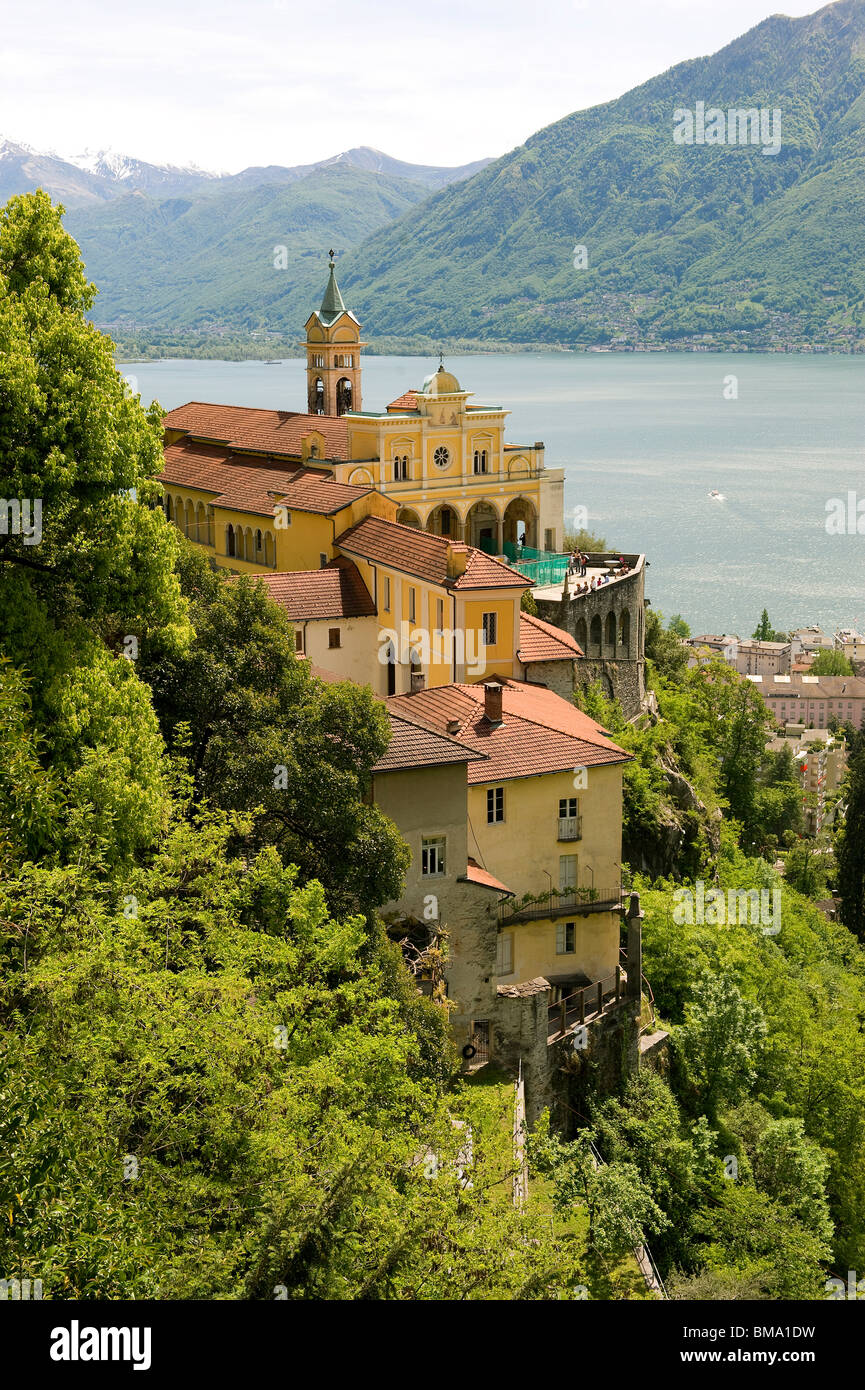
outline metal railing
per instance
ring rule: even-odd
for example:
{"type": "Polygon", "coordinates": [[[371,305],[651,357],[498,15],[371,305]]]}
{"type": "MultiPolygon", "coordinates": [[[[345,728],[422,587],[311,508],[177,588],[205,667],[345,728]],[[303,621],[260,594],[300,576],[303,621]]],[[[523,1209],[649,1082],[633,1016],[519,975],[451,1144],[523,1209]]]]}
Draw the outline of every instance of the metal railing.
{"type": "Polygon", "coordinates": [[[560,890],[552,889],[546,894],[536,896],[532,901],[524,903],[514,903],[513,899],[499,900],[498,913],[500,925],[550,918],[555,919],[569,914],[586,915],[590,913],[616,910],[622,907],[622,893],[620,885],[609,888],[568,888],[560,890]]]}
{"type": "Polygon", "coordinates": [[[567,841],[580,840],[582,837],[582,815],[567,817],[558,817],[558,832],[557,837],[559,841],[567,841]]]}
{"type": "Polygon", "coordinates": [[[618,965],[614,973],[600,980],[588,983],[564,998],[548,1005],[548,1040],[552,1040],[565,1033],[572,1027],[580,1025],[597,1017],[608,1008],[620,1003],[625,996],[626,974],[618,965]]]}

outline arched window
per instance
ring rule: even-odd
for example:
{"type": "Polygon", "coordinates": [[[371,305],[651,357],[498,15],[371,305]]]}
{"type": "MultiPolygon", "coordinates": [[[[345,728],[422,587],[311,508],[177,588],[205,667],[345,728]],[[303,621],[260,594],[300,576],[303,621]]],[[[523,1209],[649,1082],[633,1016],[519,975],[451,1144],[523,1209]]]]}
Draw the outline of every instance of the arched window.
{"type": "Polygon", "coordinates": [[[487,470],[487,450],[474,450],[473,470],[475,474],[486,474],[487,470]]]}
{"type": "Polygon", "coordinates": [[[336,395],[336,407],[337,415],[341,416],[352,409],[352,382],[347,378],[342,378],[337,382],[336,395]]]}
{"type": "Polygon", "coordinates": [[[616,641],[616,618],[614,613],[611,612],[607,615],[605,629],[605,641],[607,646],[612,647],[615,651],[616,641]]]}
{"type": "Polygon", "coordinates": [[[395,455],[393,461],[394,477],[394,481],[408,480],[409,475],[408,469],[409,465],[408,455],[395,455]]]}
{"type": "Polygon", "coordinates": [[[226,528],[226,555],[234,557],[236,553],[236,544],[235,533],[233,525],[229,523],[226,528]]]}
{"type": "Polygon", "coordinates": [[[625,609],[621,612],[620,621],[620,633],[619,638],[621,647],[628,651],[630,646],[630,619],[629,610],[625,609]]]}
{"type": "Polygon", "coordinates": [[[255,544],[256,558],[263,552],[263,534],[261,529],[257,529],[255,535],[255,544]]]}
{"type": "Polygon", "coordinates": [[[600,656],[602,653],[602,626],[600,616],[596,614],[591,620],[590,633],[589,654],[593,656],[600,656]]]}
{"type": "Polygon", "coordinates": [[[318,414],[323,415],[325,412],[325,397],[323,380],[318,376],[310,385],[309,398],[309,412],[313,414],[318,414]]]}

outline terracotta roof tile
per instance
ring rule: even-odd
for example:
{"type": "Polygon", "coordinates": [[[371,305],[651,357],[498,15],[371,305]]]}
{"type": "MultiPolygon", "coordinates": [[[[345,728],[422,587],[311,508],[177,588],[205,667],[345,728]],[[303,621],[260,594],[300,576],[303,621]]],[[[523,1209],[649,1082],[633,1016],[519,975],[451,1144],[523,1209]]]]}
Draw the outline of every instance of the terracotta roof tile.
{"type": "Polygon", "coordinates": [[[449,543],[447,539],[429,534],[417,528],[375,517],[367,517],[338,537],[336,543],[343,549],[351,554],[382,563],[437,584],[444,584],[447,579],[447,562],[449,543]]]}
{"type": "Polygon", "coordinates": [[[387,709],[391,727],[391,742],[386,752],[373,767],[373,773],[403,770],[424,766],[440,766],[446,764],[468,763],[479,758],[478,753],[443,733],[437,732],[396,711],[387,709]]]}
{"type": "Polygon", "coordinates": [[[477,863],[478,862],[469,856],[465,878],[474,883],[508,894],[512,895],[512,891],[477,863]]]}
{"type": "Polygon", "coordinates": [[[416,410],[418,393],[415,389],[410,389],[388,404],[387,409],[388,412],[402,413],[416,410]]]}
{"type": "Polygon", "coordinates": [[[357,568],[349,561],[341,559],[318,570],[270,573],[257,576],[265,583],[272,597],[293,621],[304,621],[371,616],[376,615],[376,607],[357,568]]]}
{"type": "Polygon", "coordinates": [[[574,638],[567,632],[530,614],[521,611],[518,658],[525,665],[535,662],[541,662],[563,660],[573,660],[584,655],[582,650],[574,638]]]}
{"type": "Polygon", "coordinates": [[[449,584],[456,589],[485,589],[507,587],[529,587],[529,581],[508,566],[472,547],[430,534],[414,527],[376,517],[367,517],[338,537],[336,543],[346,552],[393,568],[439,585],[449,584]],[[466,571],[451,581],[448,576],[448,552],[467,553],[466,571]]]}
{"type": "Polygon", "coordinates": [[[253,461],[250,456],[237,455],[229,449],[192,440],[184,440],[166,447],[164,455],[165,464],[160,478],[164,483],[188,487],[213,493],[213,505],[270,516],[279,501],[296,510],[330,515],[350,505],[373,489],[338,483],[329,473],[265,459],[253,461]]]}
{"type": "Polygon", "coordinates": [[[467,568],[454,585],[458,589],[512,587],[531,588],[531,582],[524,576],[509,566],[480,550],[461,543],[452,543],[451,547],[454,552],[468,551],[467,568]]]}
{"type": "Polygon", "coordinates": [[[348,458],[347,424],[345,418],[192,401],[169,412],[164,419],[165,428],[185,430],[194,438],[224,442],[237,449],[249,449],[279,456],[301,458],[303,437],[316,430],[325,440],[326,457],[342,461],[348,458]]]}
{"type": "Polygon", "coordinates": [[[459,741],[487,755],[488,761],[468,765],[468,780],[470,785],[554,772],[576,767],[622,763],[632,756],[612,742],[597,723],[546,687],[508,680],[503,683],[503,723],[492,727],[484,717],[484,685],[454,685],[431,688],[412,695],[390,697],[387,707],[400,715],[415,712],[432,726],[444,730],[451,721],[458,723],[454,735],[459,741]]]}
{"type": "Polygon", "coordinates": [[[288,487],[282,500],[291,509],[330,515],[347,507],[373,490],[369,487],[341,483],[310,470],[298,475],[288,487]]]}

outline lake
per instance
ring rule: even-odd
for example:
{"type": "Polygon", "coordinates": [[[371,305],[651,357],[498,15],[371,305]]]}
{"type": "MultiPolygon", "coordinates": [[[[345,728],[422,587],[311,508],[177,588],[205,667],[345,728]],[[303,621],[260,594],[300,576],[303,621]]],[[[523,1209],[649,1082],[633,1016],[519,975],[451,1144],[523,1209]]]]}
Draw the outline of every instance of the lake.
{"type": "MultiPolygon", "coordinates": [[[[865,629],[865,534],[827,534],[827,501],[854,493],[865,502],[865,357],[757,354],[551,354],[450,356],[446,363],[478,403],[500,404],[511,411],[507,436],[512,443],[545,440],[548,467],[565,467],[565,522],[578,506],[587,508],[590,527],[616,549],[646,552],[648,598],[666,615],[681,612],[695,632],[751,634],[765,606],[776,629],[817,622],[830,632],[842,625],[865,629]]],[[[192,399],[302,411],[305,404],[305,362],[299,359],[279,363],[172,360],[121,365],[147,404],[155,397],[167,409],[192,399]]],[[[364,357],[363,405],[379,409],[409,387],[417,387],[436,363],[425,357],[364,357]]]]}

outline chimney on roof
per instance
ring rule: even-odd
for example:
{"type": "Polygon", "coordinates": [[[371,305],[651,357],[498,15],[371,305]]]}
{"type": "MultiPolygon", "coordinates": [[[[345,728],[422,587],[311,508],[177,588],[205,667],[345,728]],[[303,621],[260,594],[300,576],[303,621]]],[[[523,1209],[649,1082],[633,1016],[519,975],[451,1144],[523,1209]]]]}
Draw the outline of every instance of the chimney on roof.
{"type": "Polygon", "coordinates": [[[502,706],[503,686],[495,680],[484,684],[485,706],[485,718],[492,725],[497,726],[502,724],[502,706]]]}
{"type": "Polygon", "coordinates": [[[460,729],[460,721],[457,719],[452,719],[447,722],[446,726],[446,730],[449,735],[454,735],[458,733],[460,729]]]}
{"type": "Polygon", "coordinates": [[[410,677],[410,694],[418,693],[424,689],[425,683],[424,675],[422,670],[416,670],[412,669],[410,677]]]}

